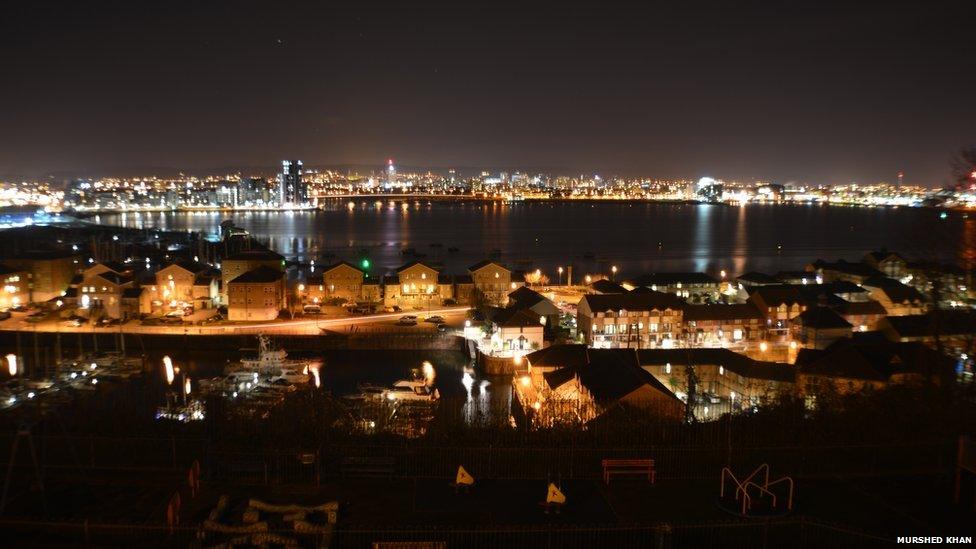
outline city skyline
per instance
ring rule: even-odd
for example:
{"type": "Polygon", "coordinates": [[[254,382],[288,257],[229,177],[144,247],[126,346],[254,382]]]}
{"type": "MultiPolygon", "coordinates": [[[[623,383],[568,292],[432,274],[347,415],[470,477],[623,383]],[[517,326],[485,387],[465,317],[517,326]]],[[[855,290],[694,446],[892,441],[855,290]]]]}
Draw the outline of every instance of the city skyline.
{"type": "Polygon", "coordinates": [[[0,92],[5,131],[0,140],[0,172],[8,176],[168,167],[190,171],[245,164],[271,165],[280,158],[301,157],[310,165],[373,164],[391,156],[404,166],[542,166],[563,172],[670,178],[713,176],[727,179],[809,183],[892,182],[903,171],[905,183],[936,187],[948,182],[950,156],[976,139],[966,121],[975,113],[967,94],[976,76],[965,69],[974,47],[966,38],[967,4],[860,6],[818,3],[817,7],[748,5],[716,10],[697,6],[613,6],[561,9],[538,5],[518,11],[471,6],[349,7],[297,6],[279,10],[257,10],[248,5],[144,8],[122,4],[95,9],[35,4],[13,7],[3,23],[1,64],[8,83],[0,92]]]}

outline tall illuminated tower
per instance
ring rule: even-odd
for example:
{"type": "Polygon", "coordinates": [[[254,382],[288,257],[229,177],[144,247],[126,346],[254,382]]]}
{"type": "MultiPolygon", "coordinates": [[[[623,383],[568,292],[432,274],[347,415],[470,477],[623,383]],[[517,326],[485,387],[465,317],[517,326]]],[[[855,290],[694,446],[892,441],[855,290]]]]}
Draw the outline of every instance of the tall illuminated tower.
{"type": "Polygon", "coordinates": [[[298,160],[290,161],[285,159],[282,163],[282,172],[278,175],[279,189],[279,205],[284,205],[289,204],[296,205],[308,202],[308,196],[307,187],[302,178],[302,161],[298,160]]]}
{"type": "Polygon", "coordinates": [[[392,157],[388,162],[386,170],[386,188],[389,189],[396,185],[396,169],[392,157]]]}

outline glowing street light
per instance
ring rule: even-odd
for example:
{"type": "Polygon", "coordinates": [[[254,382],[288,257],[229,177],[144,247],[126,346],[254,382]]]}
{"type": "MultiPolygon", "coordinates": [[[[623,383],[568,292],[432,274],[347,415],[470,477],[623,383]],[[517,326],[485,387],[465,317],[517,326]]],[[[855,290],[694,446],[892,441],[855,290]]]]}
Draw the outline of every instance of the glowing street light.
{"type": "Polygon", "coordinates": [[[166,380],[168,385],[172,385],[175,378],[174,368],[171,360],[168,355],[163,357],[163,361],[164,365],[166,380]]]}
{"type": "Polygon", "coordinates": [[[611,280],[613,280],[618,270],[616,266],[614,265],[612,266],[611,267],[611,274],[612,272],[611,280]]]}
{"type": "Polygon", "coordinates": [[[16,376],[18,372],[18,368],[17,357],[15,354],[8,354],[5,356],[8,366],[8,371],[11,376],[16,376]]]}

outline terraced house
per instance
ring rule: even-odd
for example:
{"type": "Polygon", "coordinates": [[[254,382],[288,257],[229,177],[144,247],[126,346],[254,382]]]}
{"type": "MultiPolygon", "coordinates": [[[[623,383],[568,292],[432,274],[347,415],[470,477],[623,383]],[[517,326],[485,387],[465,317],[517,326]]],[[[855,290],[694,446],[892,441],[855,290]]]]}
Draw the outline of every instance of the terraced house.
{"type": "Polygon", "coordinates": [[[630,292],[622,294],[587,295],[580,302],[577,309],[577,327],[587,345],[597,348],[638,348],[673,347],[682,333],[683,311],[684,302],[675,295],[648,290],[630,292]]]}
{"type": "Polygon", "coordinates": [[[396,306],[405,310],[430,308],[444,305],[445,300],[453,299],[453,284],[449,277],[441,277],[439,271],[419,261],[413,261],[397,269],[396,274],[387,277],[384,283],[384,305],[388,307],[396,306]]]}
{"type": "Polygon", "coordinates": [[[468,268],[475,294],[488,305],[503,307],[508,304],[508,294],[524,284],[523,280],[517,281],[513,280],[512,271],[499,263],[488,260],[484,260],[468,268]]]}

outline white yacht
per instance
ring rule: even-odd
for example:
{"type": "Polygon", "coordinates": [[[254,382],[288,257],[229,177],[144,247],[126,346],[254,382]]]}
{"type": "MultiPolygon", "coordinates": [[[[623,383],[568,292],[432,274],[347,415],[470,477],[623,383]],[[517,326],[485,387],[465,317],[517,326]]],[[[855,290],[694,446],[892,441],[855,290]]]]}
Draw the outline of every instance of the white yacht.
{"type": "Polygon", "coordinates": [[[288,359],[286,350],[280,349],[274,349],[267,336],[262,335],[258,337],[259,345],[257,357],[242,358],[237,365],[228,366],[227,373],[240,372],[240,371],[255,372],[262,375],[281,376],[285,372],[302,372],[307,382],[308,378],[309,361],[288,359]]]}

